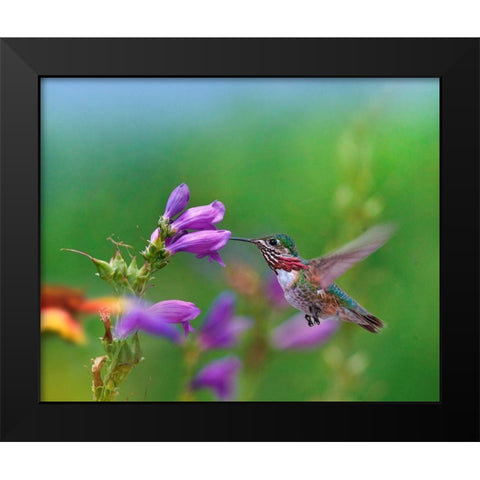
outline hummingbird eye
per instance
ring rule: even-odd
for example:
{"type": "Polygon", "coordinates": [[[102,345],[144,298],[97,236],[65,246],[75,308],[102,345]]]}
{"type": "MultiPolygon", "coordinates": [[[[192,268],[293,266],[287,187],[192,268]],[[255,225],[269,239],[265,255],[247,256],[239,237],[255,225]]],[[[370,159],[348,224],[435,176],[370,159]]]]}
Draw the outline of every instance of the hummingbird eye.
{"type": "Polygon", "coordinates": [[[272,246],[274,246],[278,244],[278,243],[277,239],[273,238],[269,240],[269,244],[272,246]]]}

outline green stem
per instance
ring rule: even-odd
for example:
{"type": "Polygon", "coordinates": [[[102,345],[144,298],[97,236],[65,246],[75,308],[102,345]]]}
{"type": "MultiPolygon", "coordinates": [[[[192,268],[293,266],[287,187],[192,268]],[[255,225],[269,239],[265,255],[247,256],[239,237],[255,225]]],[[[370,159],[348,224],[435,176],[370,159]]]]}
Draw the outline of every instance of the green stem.
{"type": "Polygon", "coordinates": [[[113,359],[109,359],[107,368],[107,372],[104,378],[103,384],[100,397],[97,401],[112,401],[117,392],[116,392],[115,388],[113,389],[110,388],[110,384],[112,381],[112,375],[117,363],[120,350],[117,346],[113,359]]]}
{"type": "Polygon", "coordinates": [[[269,326],[272,322],[273,315],[270,306],[261,304],[257,302],[254,306],[255,313],[251,316],[254,318],[253,337],[245,353],[245,376],[246,378],[243,396],[243,400],[252,400],[260,384],[262,369],[266,362],[270,353],[269,337],[268,336],[269,326]]]}
{"type": "Polygon", "coordinates": [[[183,383],[183,387],[182,391],[179,396],[179,400],[186,401],[192,401],[195,399],[194,394],[190,386],[192,379],[194,374],[195,368],[201,355],[201,351],[196,342],[189,342],[184,345],[183,351],[184,375],[183,383]]]}

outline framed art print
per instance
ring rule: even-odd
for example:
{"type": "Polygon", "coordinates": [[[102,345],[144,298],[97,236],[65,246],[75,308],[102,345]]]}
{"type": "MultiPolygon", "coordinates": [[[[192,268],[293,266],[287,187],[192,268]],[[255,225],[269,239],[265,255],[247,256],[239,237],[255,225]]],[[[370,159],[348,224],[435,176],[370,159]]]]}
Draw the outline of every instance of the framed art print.
{"type": "Polygon", "coordinates": [[[473,270],[478,253],[477,203],[473,197],[478,170],[478,41],[472,39],[4,39],[2,47],[2,438],[21,440],[478,440],[478,329],[473,270]]]}

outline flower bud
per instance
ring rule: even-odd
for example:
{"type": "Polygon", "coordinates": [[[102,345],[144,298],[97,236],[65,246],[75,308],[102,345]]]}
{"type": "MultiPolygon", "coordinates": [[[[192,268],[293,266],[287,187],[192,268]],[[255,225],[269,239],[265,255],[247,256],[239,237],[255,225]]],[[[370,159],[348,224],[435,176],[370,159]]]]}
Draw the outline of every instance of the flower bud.
{"type": "Polygon", "coordinates": [[[113,258],[111,259],[110,263],[114,271],[113,279],[116,283],[120,285],[124,284],[127,276],[127,265],[119,250],[117,250],[113,258]]]}
{"type": "Polygon", "coordinates": [[[184,183],[182,183],[172,191],[167,202],[166,208],[163,216],[170,219],[179,213],[185,208],[188,203],[190,196],[189,187],[184,183]]]}
{"type": "Polygon", "coordinates": [[[114,269],[111,264],[101,260],[91,257],[91,259],[97,269],[98,273],[97,274],[101,279],[106,281],[106,282],[111,284],[113,281],[114,273],[115,273],[114,269]]]}
{"type": "Polygon", "coordinates": [[[127,278],[129,282],[129,283],[133,285],[138,276],[139,270],[136,261],[136,257],[133,257],[130,264],[127,269],[127,278]]]}
{"type": "Polygon", "coordinates": [[[160,227],[157,227],[152,233],[150,237],[150,243],[156,243],[160,237],[160,227]]]}

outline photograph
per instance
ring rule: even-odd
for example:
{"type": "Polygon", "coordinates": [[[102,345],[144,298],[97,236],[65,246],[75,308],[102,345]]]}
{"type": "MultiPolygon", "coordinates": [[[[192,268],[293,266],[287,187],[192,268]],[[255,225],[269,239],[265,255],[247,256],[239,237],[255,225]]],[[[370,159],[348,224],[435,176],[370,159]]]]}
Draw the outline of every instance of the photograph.
{"type": "Polygon", "coordinates": [[[133,77],[80,77],[46,76],[39,79],[40,211],[40,402],[440,402],[440,79],[435,77],[133,77]]]}

